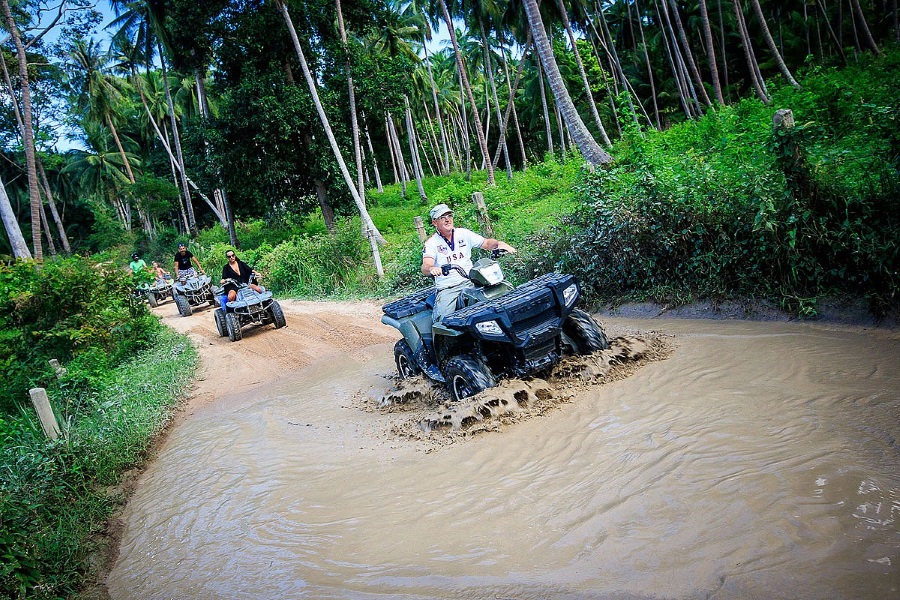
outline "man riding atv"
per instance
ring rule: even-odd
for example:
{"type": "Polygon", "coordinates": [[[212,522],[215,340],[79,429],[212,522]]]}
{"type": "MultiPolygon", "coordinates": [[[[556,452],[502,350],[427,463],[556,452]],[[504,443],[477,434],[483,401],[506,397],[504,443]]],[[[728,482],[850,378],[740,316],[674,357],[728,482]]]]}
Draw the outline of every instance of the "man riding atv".
{"type": "Polygon", "coordinates": [[[473,283],[455,270],[444,272],[442,265],[458,265],[468,273],[473,265],[471,258],[473,247],[491,251],[500,249],[512,254],[516,250],[504,242],[491,238],[486,238],[468,229],[454,227],[453,213],[447,204],[441,203],[432,208],[430,212],[431,221],[437,231],[424,243],[421,273],[434,277],[437,292],[432,315],[433,320],[436,324],[442,317],[456,310],[459,296],[464,289],[473,287],[473,283]]]}
{"type": "Polygon", "coordinates": [[[589,314],[576,307],[581,296],[580,287],[574,276],[560,273],[547,273],[515,287],[507,281],[497,259],[513,250],[508,244],[459,228],[454,230],[450,208],[441,203],[429,213],[438,232],[425,243],[421,273],[436,277],[437,290],[426,288],[383,305],[382,323],[395,327],[404,337],[394,345],[395,362],[401,379],[423,374],[432,381],[444,384],[454,400],[458,401],[494,386],[501,377],[533,377],[549,371],[565,355],[585,355],[608,348],[609,344],[601,327],[589,314]],[[490,257],[471,262],[471,247],[490,249],[490,257]]]}

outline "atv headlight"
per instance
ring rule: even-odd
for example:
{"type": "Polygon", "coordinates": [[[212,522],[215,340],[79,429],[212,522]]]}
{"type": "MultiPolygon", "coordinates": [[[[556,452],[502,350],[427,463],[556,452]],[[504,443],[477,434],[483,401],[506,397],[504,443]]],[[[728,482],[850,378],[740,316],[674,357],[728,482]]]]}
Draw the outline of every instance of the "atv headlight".
{"type": "Polygon", "coordinates": [[[570,305],[578,297],[578,292],[577,285],[573,283],[564,290],[563,291],[563,295],[564,301],[566,306],[570,305]]]}
{"type": "Polygon", "coordinates": [[[503,281],[504,278],[502,270],[499,264],[495,263],[494,264],[484,267],[479,271],[484,278],[488,285],[494,285],[503,281]]]}
{"type": "Polygon", "coordinates": [[[504,335],[503,331],[495,320],[490,320],[492,321],[487,321],[476,323],[475,327],[480,334],[491,335],[504,335]]]}

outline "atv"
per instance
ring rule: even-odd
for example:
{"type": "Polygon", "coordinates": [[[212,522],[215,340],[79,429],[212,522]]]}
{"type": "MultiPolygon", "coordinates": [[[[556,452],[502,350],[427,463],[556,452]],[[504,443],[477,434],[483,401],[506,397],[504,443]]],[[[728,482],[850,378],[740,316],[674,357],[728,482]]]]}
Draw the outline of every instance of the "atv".
{"type": "Polygon", "coordinates": [[[218,302],[212,290],[210,276],[202,275],[184,278],[179,278],[173,287],[173,295],[176,305],[181,316],[186,317],[192,314],[192,307],[201,305],[208,302],[210,306],[216,306],[218,302]]]}
{"type": "MultiPolygon", "coordinates": [[[[231,283],[237,287],[236,300],[226,303],[226,309],[218,308],[213,312],[218,334],[223,337],[227,335],[232,342],[242,339],[242,326],[252,323],[257,323],[261,325],[273,323],[276,329],[286,326],[286,320],[279,303],[272,298],[272,293],[268,291],[256,292],[248,284],[240,283],[233,279],[227,279],[225,283],[231,283]]],[[[217,289],[217,296],[225,292],[221,289],[217,289]]]]}
{"type": "Polygon", "coordinates": [[[459,265],[442,265],[445,276],[453,269],[472,281],[474,287],[463,290],[457,302],[457,310],[445,316],[437,323],[431,322],[435,293],[433,288],[425,289],[384,305],[382,322],[399,330],[404,336],[394,346],[395,363],[401,379],[423,374],[429,379],[445,385],[456,402],[496,385],[499,377],[529,377],[548,371],[566,354],[586,355],[608,348],[609,344],[601,327],[588,313],[575,307],[580,297],[580,287],[574,276],[554,273],[545,274],[516,288],[507,282],[497,259],[507,252],[499,249],[491,252],[490,258],[480,258],[467,274],[459,265]]]}
{"type": "Polygon", "coordinates": [[[140,287],[141,293],[145,295],[150,307],[154,308],[167,298],[172,296],[173,290],[173,281],[170,275],[166,275],[163,279],[154,281],[153,283],[143,284],[140,287]]]}

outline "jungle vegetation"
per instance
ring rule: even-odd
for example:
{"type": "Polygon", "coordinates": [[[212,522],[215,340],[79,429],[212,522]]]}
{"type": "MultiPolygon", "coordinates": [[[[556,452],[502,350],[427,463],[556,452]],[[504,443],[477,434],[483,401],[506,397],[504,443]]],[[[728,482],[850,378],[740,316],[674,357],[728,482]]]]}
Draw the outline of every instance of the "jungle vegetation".
{"type": "Polygon", "coordinates": [[[184,240],[209,271],[221,268],[225,248],[236,248],[281,297],[390,297],[429,284],[419,273],[420,243],[412,222],[439,201],[449,203],[466,226],[476,226],[472,193],[483,192],[497,235],[521,250],[503,264],[516,283],[552,269],[575,273],[593,307],[633,299],[678,304],[700,299],[762,298],[801,316],[814,317],[821,297],[864,299],[875,316],[897,311],[900,170],[900,28],[895,0],[652,0],[512,2],[257,0],[108,0],[108,20],[87,0],[0,0],[0,218],[0,556],[0,596],[70,598],[90,579],[92,540],[121,498],[114,490],[124,471],[139,464],[189,384],[198,356],[187,340],[169,332],[130,291],[134,282],[123,269],[133,251],[170,269],[175,245],[184,240]],[[28,401],[28,388],[47,388],[63,430],[57,442],[46,442],[28,401]],[[67,371],[57,374],[48,360],[58,359],[67,371]]]}

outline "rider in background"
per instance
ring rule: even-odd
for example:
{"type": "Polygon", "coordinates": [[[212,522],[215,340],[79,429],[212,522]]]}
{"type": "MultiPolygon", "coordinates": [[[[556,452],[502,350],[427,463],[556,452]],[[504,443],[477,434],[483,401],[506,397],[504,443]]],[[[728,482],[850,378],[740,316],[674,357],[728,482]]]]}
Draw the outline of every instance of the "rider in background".
{"type": "Polygon", "coordinates": [[[433,309],[433,322],[438,322],[441,317],[456,310],[457,300],[462,290],[475,286],[460,274],[452,270],[447,275],[443,275],[441,266],[447,264],[459,265],[468,273],[473,265],[471,257],[473,247],[490,251],[499,248],[511,253],[515,252],[514,248],[504,242],[491,238],[486,238],[468,229],[454,227],[452,210],[445,204],[439,204],[430,210],[431,221],[437,232],[427,239],[424,244],[421,271],[424,275],[434,276],[437,293],[433,309]]]}
{"type": "Polygon", "coordinates": [[[192,261],[195,264],[201,273],[205,273],[199,262],[193,254],[186,249],[186,244],[180,243],[178,246],[178,250],[175,254],[174,262],[175,268],[175,279],[185,279],[191,277],[196,277],[197,273],[191,265],[192,261]]]}
{"type": "MultiPolygon", "coordinates": [[[[237,291],[237,285],[229,280],[233,280],[239,283],[248,284],[250,288],[259,293],[264,292],[263,288],[250,281],[256,273],[250,266],[237,258],[234,250],[228,250],[225,254],[227,261],[223,268],[220,282],[224,287],[224,291],[227,296],[227,302],[231,302],[236,299],[237,291]]],[[[219,297],[224,310],[226,304],[222,301],[226,296],[219,297]]]]}
{"type": "Polygon", "coordinates": [[[136,252],[131,255],[131,261],[129,265],[130,272],[134,275],[136,275],[143,271],[149,270],[144,260],[139,258],[139,254],[136,252]]]}
{"type": "Polygon", "coordinates": [[[166,277],[170,274],[160,266],[158,262],[153,261],[151,270],[154,274],[156,278],[156,285],[165,285],[166,277]]]}

